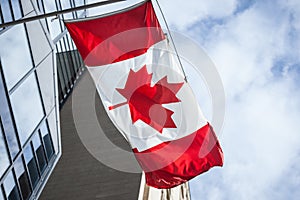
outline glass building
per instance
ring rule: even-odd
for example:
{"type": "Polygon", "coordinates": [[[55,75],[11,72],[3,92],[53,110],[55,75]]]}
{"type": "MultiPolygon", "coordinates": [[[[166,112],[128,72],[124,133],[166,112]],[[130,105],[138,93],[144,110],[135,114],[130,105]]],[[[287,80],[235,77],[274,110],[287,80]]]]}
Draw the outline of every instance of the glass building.
{"type": "MultiPolygon", "coordinates": [[[[82,61],[61,20],[52,17],[2,28],[0,30],[0,146],[0,200],[37,199],[61,155],[61,143],[59,117],[59,110],[72,90],[73,86],[83,69],[82,61]]],[[[85,4],[84,0],[49,1],[39,0],[0,0],[0,24],[13,21],[32,16],[64,9],[85,4]]],[[[71,13],[60,17],[76,18],[84,16],[85,10],[71,13]]]]}

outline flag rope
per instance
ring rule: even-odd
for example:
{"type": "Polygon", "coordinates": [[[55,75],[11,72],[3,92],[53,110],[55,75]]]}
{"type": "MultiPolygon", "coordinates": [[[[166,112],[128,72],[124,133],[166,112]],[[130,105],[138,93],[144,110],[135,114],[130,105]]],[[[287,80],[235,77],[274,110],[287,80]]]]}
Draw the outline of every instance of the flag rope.
{"type": "Polygon", "coordinates": [[[170,30],[165,17],[162,11],[162,9],[158,1],[159,0],[155,0],[161,14],[163,18],[163,20],[166,26],[168,32],[170,36],[171,41],[174,47],[175,52],[180,65],[182,71],[184,76],[184,79],[187,83],[187,77],[183,67],[183,64],[182,63],[179,55],[174,41],[170,30]]]}

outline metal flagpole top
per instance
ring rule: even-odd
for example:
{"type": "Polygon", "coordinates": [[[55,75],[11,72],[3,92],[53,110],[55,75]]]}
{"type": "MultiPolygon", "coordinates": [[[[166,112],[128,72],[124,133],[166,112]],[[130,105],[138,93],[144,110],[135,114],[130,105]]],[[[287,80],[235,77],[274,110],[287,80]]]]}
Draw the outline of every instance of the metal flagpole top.
{"type": "Polygon", "coordinates": [[[40,15],[29,17],[24,18],[10,22],[8,22],[0,24],[0,28],[2,28],[10,26],[19,24],[36,20],[59,15],[64,14],[71,12],[85,9],[92,8],[99,6],[107,5],[113,3],[121,2],[127,0],[106,0],[108,1],[103,1],[95,3],[85,5],[67,9],[62,10],[48,13],[40,15]]]}

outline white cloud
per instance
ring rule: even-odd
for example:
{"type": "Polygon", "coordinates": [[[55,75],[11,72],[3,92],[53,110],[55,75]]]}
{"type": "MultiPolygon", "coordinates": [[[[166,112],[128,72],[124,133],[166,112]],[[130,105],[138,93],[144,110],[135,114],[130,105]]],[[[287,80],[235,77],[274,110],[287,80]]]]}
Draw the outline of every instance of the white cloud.
{"type": "Polygon", "coordinates": [[[272,74],[269,74],[275,60],[280,56],[284,56],[288,49],[287,42],[289,31],[289,19],[287,15],[272,16],[272,13],[267,13],[257,5],[249,10],[247,10],[239,15],[234,17],[222,26],[219,26],[213,38],[207,42],[207,49],[211,52],[211,56],[219,69],[221,74],[225,74],[224,79],[225,85],[229,87],[236,87],[233,91],[238,92],[245,89],[251,81],[264,81],[272,74]]]}
{"type": "Polygon", "coordinates": [[[223,140],[225,154],[227,151],[227,164],[224,169],[225,183],[232,186],[233,197],[241,197],[237,199],[251,199],[256,198],[263,199],[264,191],[269,188],[272,183],[282,176],[280,175],[285,169],[290,167],[290,163],[295,159],[297,151],[299,151],[299,135],[297,131],[300,128],[297,122],[299,114],[299,98],[291,99],[295,91],[291,90],[287,81],[263,85],[254,85],[242,94],[238,100],[231,100],[228,110],[229,110],[223,140]],[[249,198],[252,194],[253,198],[249,198]]]}
{"type": "Polygon", "coordinates": [[[194,0],[185,1],[179,0],[174,0],[170,1],[158,1],[167,19],[168,24],[181,30],[183,30],[187,28],[195,23],[200,20],[208,18],[220,18],[225,17],[231,15],[234,11],[237,5],[237,0],[229,0],[221,2],[217,0],[204,1],[194,0]]]}
{"type": "Polygon", "coordinates": [[[249,8],[235,15],[229,16],[221,23],[216,23],[203,34],[197,25],[203,27],[207,26],[200,19],[195,27],[190,28],[189,33],[204,45],[209,55],[216,64],[224,83],[227,100],[227,114],[225,122],[224,131],[221,141],[225,155],[225,165],[222,169],[214,170],[193,180],[191,186],[194,199],[215,199],[214,194],[220,199],[281,199],[285,197],[289,199],[297,199],[296,192],[295,185],[300,185],[300,180],[299,176],[300,168],[294,164],[299,161],[300,143],[299,125],[300,107],[300,96],[296,81],[300,77],[296,66],[300,64],[299,59],[299,36],[300,30],[296,16],[300,16],[300,4],[296,1],[290,1],[286,4],[274,1],[259,1],[249,8]],[[274,67],[282,68],[278,75],[274,74],[274,67]],[[286,174],[298,174],[293,180],[286,174]],[[283,182],[291,185],[284,185],[284,189],[280,189],[283,182]],[[285,62],[278,63],[281,59],[285,62]]]}

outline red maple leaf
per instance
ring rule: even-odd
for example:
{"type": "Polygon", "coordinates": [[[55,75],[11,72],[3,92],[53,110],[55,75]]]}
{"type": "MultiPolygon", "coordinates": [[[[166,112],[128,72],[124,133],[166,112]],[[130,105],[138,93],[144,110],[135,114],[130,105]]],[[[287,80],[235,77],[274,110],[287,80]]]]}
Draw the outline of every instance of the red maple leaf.
{"type": "Polygon", "coordinates": [[[115,89],[128,100],[128,101],[114,106],[110,106],[109,109],[111,110],[123,105],[129,104],[132,122],[133,124],[139,119],[146,123],[161,133],[162,133],[163,128],[177,128],[171,117],[174,112],[170,110],[163,107],[162,104],[175,103],[181,101],[176,96],[176,94],[180,89],[184,83],[168,83],[167,76],[164,77],[151,87],[152,74],[148,74],[146,66],[144,66],[136,72],[130,70],[125,87],[123,89],[119,88],[115,89]]]}

